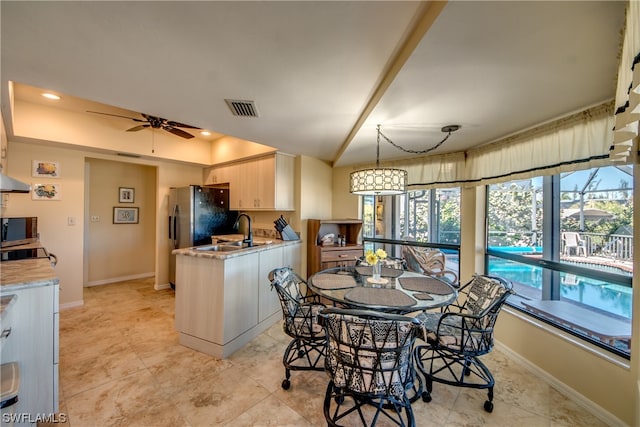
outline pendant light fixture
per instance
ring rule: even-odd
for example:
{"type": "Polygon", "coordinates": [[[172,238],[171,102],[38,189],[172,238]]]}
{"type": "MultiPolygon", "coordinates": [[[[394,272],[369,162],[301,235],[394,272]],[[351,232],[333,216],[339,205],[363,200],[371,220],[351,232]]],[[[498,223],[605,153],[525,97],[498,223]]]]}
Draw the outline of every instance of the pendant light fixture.
{"type": "Polygon", "coordinates": [[[408,153],[417,154],[425,154],[437,148],[448,139],[451,134],[461,127],[458,125],[449,125],[441,128],[441,132],[447,132],[447,136],[435,145],[425,150],[408,150],[394,143],[381,132],[380,125],[377,125],[377,142],[376,167],[355,171],[350,174],[350,193],[358,195],[372,195],[381,196],[402,194],[406,192],[407,180],[407,171],[402,169],[392,168],[381,168],[379,164],[380,138],[382,137],[393,146],[408,153]]]}

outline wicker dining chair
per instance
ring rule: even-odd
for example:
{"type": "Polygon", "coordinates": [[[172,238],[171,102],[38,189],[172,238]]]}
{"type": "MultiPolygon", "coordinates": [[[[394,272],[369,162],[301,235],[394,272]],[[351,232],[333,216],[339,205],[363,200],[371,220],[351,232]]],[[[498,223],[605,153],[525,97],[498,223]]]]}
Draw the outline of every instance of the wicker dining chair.
{"type": "Polygon", "coordinates": [[[439,249],[420,248],[409,246],[403,246],[402,253],[404,259],[409,270],[421,273],[443,279],[454,286],[458,286],[458,277],[455,272],[446,268],[446,255],[439,249]]]}
{"type": "Polygon", "coordinates": [[[415,420],[407,392],[413,388],[416,378],[413,360],[413,348],[416,336],[422,336],[423,329],[416,318],[365,310],[328,308],[320,312],[320,321],[326,328],[328,347],[325,363],[327,373],[331,379],[326,390],[323,408],[325,418],[329,426],[338,426],[340,421],[351,425],[359,423],[365,426],[375,426],[379,420],[401,426],[415,426],[415,420]]]}
{"type": "Polygon", "coordinates": [[[488,389],[488,397],[483,406],[487,412],[493,412],[493,389],[495,381],[490,371],[478,357],[490,352],[494,345],[494,327],[499,313],[506,300],[513,292],[511,282],[496,276],[475,275],[470,282],[460,288],[458,299],[452,304],[444,308],[442,312],[425,312],[415,317],[420,320],[426,331],[426,345],[416,345],[415,354],[417,369],[425,378],[425,389],[422,394],[423,401],[430,402],[433,382],[437,382],[455,386],[482,389],[488,389]]]}
{"type": "Polygon", "coordinates": [[[285,368],[285,378],[280,386],[287,391],[291,385],[291,370],[310,370],[323,371],[326,342],[326,334],[324,329],[318,322],[318,312],[326,306],[319,302],[319,297],[311,293],[304,280],[297,275],[290,267],[273,269],[269,274],[272,290],[275,289],[278,294],[283,313],[283,331],[292,338],[285,351],[283,357],[283,364],[285,368]]]}

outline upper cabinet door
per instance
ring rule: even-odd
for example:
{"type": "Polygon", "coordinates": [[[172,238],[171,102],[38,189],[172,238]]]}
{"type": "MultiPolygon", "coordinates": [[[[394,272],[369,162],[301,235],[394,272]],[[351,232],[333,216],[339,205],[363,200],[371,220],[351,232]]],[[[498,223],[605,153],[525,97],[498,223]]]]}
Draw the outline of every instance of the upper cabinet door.
{"type": "Polygon", "coordinates": [[[229,205],[232,210],[295,210],[294,188],[295,168],[295,156],[280,153],[276,153],[267,156],[231,164],[224,167],[207,168],[204,173],[205,185],[229,182],[229,205]]]}

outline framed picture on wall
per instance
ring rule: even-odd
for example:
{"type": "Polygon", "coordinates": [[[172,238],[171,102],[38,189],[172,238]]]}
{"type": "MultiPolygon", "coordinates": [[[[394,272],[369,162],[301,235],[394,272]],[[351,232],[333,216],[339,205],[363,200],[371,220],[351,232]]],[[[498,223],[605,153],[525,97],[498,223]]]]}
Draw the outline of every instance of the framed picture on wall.
{"type": "Polygon", "coordinates": [[[135,188],[120,187],[119,190],[119,203],[134,203],[135,192],[135,188]]]}
{"type": "Polygon", "coordinates": [[[61,184],[50,184],[36,183],[31,185],[31,190],[32,200],[61,200],[61,184]]]}
{"type": "Polygon", "coordinates": [[[50,161],[32,160],[32,177],[60,178],[60,163],[55,161],[50,161]]]}
{"type": "Polygon", "coordinates": [[[137,207],[113,207],[113,224],[137,224],[138,220],[139,208],[137,207]]]}

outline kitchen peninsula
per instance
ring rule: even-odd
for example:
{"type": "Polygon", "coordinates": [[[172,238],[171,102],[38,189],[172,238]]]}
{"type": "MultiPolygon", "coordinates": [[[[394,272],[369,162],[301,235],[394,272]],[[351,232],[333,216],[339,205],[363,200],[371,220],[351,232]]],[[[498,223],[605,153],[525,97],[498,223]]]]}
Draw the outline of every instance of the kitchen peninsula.
{"type": "Polygon", "coordinates": [[[276,292],[271,290],[268,275],[274,268],[289,266],[298,272],[300,268],[300,240],[288,241],[256,237],[254,246],[248,248],[239,241],[173,250],[176,257],[176,288],[175,325],[178,332],[180,344],[220,358],[226,358],[283,317],[276,292]]]}

